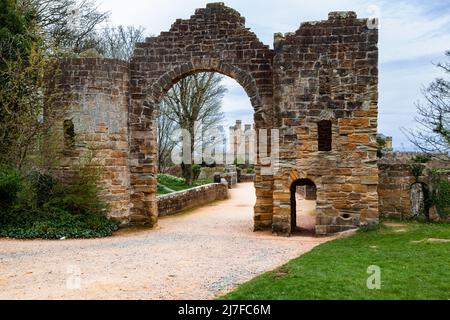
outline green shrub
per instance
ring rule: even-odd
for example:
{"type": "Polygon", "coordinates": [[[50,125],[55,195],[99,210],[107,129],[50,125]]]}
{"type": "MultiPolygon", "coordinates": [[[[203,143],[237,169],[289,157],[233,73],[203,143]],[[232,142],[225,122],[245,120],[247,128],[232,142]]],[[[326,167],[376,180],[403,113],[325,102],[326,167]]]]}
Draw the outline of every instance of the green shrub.
{"type": "Polygon", "coordinates": [[[444,218],[448,217],[450,214],[450,183],[447,177],[434,176],[432,183],[431,200],[431,204],[435,206],[439,215],[444,218]]]}
{"type": "Polygon", "coordinates": [[[36,193],[36,203],[39,208],[51,200],[53,196],[54,189],[58,184],[58,180],[51,176],[51,175],[39,172],[34,172],[29,175],[29,178],[36,193]]]}
{"type": "Polygon", "coordinates": [[[100,216],[95,214],[77,215],[72,214],[64,210],[58,209],[54,209],[53,211],[37,212],[22,213],[13,215],[15,217],[20,218],[5,225],[0,228],[0,236],[6,237],[23,238],[31,238],[58,239],[63,237],[70,238],[85,238],[102,237],[111,235],[113,231],[117,230],[117,223],[108,219],[104,216],[100,216]]]}
{"type": "Polygon", "coordinates": [[[376,140],[377,144],[377,156],[378,158],[382,158],[384,155],[384,153],[383,152],[386,146],[386,140],[382,138],[378,137],[377,138],[376,140]]]}
{"type": "Polygon", "coordinates": [[[16,201],[17,201],[19,192],[22,190],[22,178],[19,172],[9,167],[5,166],[0,166],[0,219],[3,220],[2,218],[11,208],[16,201]]]}
{"type": "Polygon", "coordinates": [[[420,177],[421,175],[422,177],[423,172],[425,169],[425,165],[424,165],[420,163],[413,163],[411,164],[410,165],[410,169],[411,173],[415,178],[416,181],[418,181],[420,177]]]}
{"type": "Polygon", "coordinates": [[[199,164],[194,164],[192,167],[193,170],[193,174],[194,180],[197,180],[201,172],[202,166],[198,165],[199,164]]]}
{"type": "Polygon", "coordinates": [[[0,236],[22,238],[38,238],[55,239],[63,237],[70,238],[82,238],[99,237],[111,235],[118,227],[117,223],[107,218],[108,206],[100,197],[101,190],[97,183],[100,176],[100,171],[98,167],[88,163],[79,166],[71,178],[64,182],[44,173],[36,172],[26,175],[21,175],[18,171],[4,167],[0,167],[0,188],[2,203],[0,226],[0,236]]]}
{"type": "Polygon", "coordinates": [[[425,164],[431,161],[431,156],[427,154],[417,154],[416,156],[412,158],[412,162],[421,164],[425,164]]]}
{"type": "Polygon", "coordinates": [[[417,154],[416,156],[411,159],[410,170],[413,176],[415,177],[416,181],[418,181],[420,177],[421,176],[422,176],[427,164],[431,159],[430,155],[424,154],[417,154]]]}

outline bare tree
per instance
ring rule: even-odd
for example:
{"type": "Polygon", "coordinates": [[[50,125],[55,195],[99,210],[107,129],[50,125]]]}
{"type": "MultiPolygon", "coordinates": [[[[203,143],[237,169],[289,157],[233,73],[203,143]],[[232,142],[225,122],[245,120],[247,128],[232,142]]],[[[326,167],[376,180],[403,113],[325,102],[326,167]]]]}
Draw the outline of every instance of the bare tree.
{"type": "MultiPolygon", "coordinates": [[[[412,143],[421,151],[427,153],[433,153],[448,154],[450,150],[450,79],[438,78],[427,87],[423,89],[423,94],[426,100],[425,104],[417,104],[417,109],[418,115],[415,119],[419,126],[416,130],[408,129],[402,129],[412,143]]],[[[450,75],[450,60],[449,62],[437,64],[438,68],[442,69],[447,76],[450,75]]],[[[450,59],[450,50],[445,55],[450,59]]]]}
{"type": "Polygon", "coordinates": [[[35,9],[37,17],[37,22],[44,32],[46,41],[49,46],[54,49],[65,52],[66,51],[78,54],[88,49],[95,48],[98,41],[97,34],[97,27],[108,19],[109,13],[99,11],[96,0],[21,0],[23,6],[31,7],[35,9]]]}
{"type": "Polygon", "coordinates": [[[171,120],[166,116],[163,115],[169,113],[167,105],[164,100],[160,105],[160,115],[157,119],[157,124],[158,158],[158,172],[165,173],[167,169],[171,163],[171,154],[176,144],[176,142],[172,140],[171,136],[177,126],[175,122],[171,120]]]}
{"type": "Polygon", "coordinates": [[[105,27],[99,35],[98,50],[104,57],[129,61],[133,54],[135,45],[138,42],[143,42],[145,29],[143,27],[125,26],[127,27],[121,26],[115,27],[105,27]]]}
{"type": "Polygon", "coordinates": [[[190,135],[190,145],[191,151],[188,157],[191,161],[186,161],[181,164],[183,176],[188,184],[192,184],[193,180],[193,170],[192,166],[194,158],[194,149],[197,142],[195,139],[196,135],[200,135],[204,141],[205,133],[214,127],[220,125],[224,118],[222,110],[222,99],[227,89],[221,83],[223,77],[217,73],[205,72],[194,74],[182,79],[173,86],[165,96],[163,102],[166,106],[161,109],[161,116],[165,117],[171,121],[179,128],[187,130],[190,135]],[[195,126],[195,122],[201,122],[202,133],[195,132],[200,129],[195,126]]]}

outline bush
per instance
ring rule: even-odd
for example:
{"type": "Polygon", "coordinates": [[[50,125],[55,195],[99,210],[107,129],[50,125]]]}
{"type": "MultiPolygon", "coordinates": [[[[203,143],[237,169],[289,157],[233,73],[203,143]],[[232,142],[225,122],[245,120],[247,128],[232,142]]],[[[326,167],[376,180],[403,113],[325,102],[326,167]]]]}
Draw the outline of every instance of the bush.
{"type": "Polygon", "coordinates": [[[198,165],[199,164],[194,164],[192,167],[193,170],[193,174],[194,180],[197,180],[201,172],[202,166],[198,165]]]}
{"type": "Polygon", "coordinates": [[[0,221],[2,221],[5,214],[7,212],[11,209],[12,205],[17,201],[18,195],[22,188],[22,178],[20,174],[15,170],[11,168],[4,166],[0,166],[0,221]]]}
{"type": "Polygon", "coordinates": [[[35,189],[36,195],[36,203],[39,207],[52,200],[53,192],[58,183],[57,179],[56,179],[50,175],[44,173],[38,172],[34,172],[29,175],[32,184],[35,189]]]}
{"type": "Polygon", "coordinates": [[[412,158],[412,162],[421,164],[425,164],[431,161],[431,156],[427,154],[417,154],[416,156],[412,158]]]}
{"type": "Polygon", "coordinates": [[[415,177],[416,183],[419,179],[421,175],[422,177],[423,172],[425,169],[425,165],[418,163],[413,163],[411,165],[410,163],[410,168],[411,174],[415,177]]]}
{"type": "Polygon", "coordinates": [[[432,184],[431,197],[431,204],[435,206],[439,215],[444,218],[447,218],[450,214],[450,183],[445,174],[442,178],[439,174],[435,174],[433,178],[432,184]]]}
{"type": "Polygon", "coordinates": [[[111,235],[113,231],[117,230],[117,223],[109,220],[104,216],[100,216],[95,214],[77,215],[72,214],[64,210],[58,209],[52,211],[18,212],[12,215],[15,219],[9,221],[9,223],[0,227],[0,237],[29,238],[58,239],[63,237],[70,238],[85,238],[102,237],[111,235]]]}
{"type": "Polygon", "coordinates": [[[98,173],[95,167],[86,165],[79,167],[75,174],[65,183],[48,174],[38,172],[34,172],[28,175],[22,175],[18,171],[4,167],[0,168],[0,197],[2,204],[0,226],[0,236],[20,238],[38,238],[55,239],[63,237],[70,238],[85,238],[109,236],[118,227],[117,223],[107,218],[108,206],[99,196],[101,190],[97,187],[98,173]]]}

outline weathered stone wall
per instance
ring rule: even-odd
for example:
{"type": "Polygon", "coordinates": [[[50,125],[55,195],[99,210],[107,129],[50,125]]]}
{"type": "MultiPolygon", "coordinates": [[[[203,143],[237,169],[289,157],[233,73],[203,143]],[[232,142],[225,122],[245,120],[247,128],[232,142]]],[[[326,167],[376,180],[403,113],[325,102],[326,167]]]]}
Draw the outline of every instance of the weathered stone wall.
{"type": "Polygon", "coordinates": [[[321,234],[331,233],[358,226],[362,223],[376,223],[378,219],[378,197],[377,193],[378,175],[376,151],[378,82],[378,33],[376,29],[369,29],[367,19],[358,19],[353,12],[338,12],[329,14],[329,19],[325,21],[303,23],[297,32],[283,36],[277,35],[275,40],[274,75],[274,103],[280,129],[280,171],[274,176],[274,205],[273,230],[280,234],[288,234],[291,227],[290,214],[290,187],[297,179],[310,179],[317,185],[317,210],[316,233],[321,234]],[[324,120],[332,122],[332,151],[318,151],[318,123],[324,120]]]}
{"type": "Polygon", "coordinates": [[[385,154],[379,161],[379,181],[378,190],[380,215],[384,217],[407,218],[412,218],[413,211],[411,207],[411,193],[413,186],[417,183],[430,187],[431,179],[430,170],[433,168],[450,168],[449,161],[441,161],[436,159],[426,164],[422,175],[416,179],[413,174],[411,168],[411,161],[413,157],[417,156],[417,153],[395,152],[385,154]]]}
{"type": "Polygon", "coordinates": [[[116,60],[85,58],[83,59],[64,59],[60,61],[59,66],[61,73],[59,80],[59,85],[72,95],[73,103],[64,118],[73,122],[75,137],[75,145],[64,150],[64,158],[58,171],[63,174],[70,174],[83,157],[87,156],[86,152],[90,149],[94,150],[94,161],[100,163],[105,169],[100,183],[104,190],[103,196],[111,208],[111,216],[125,224],[129,222],[130,206],[130,177],[128,161],[129,148],[128,133],[128,104],[129,68],[127,63],[116,60]]]}
{"type": "Polygon", "coordinates": [[[223,167],[202,167],[198,178],[202,180],[213,180],[216,173],[220,173],[224,172],[225,168],[223,167]]]}
{"type": "Polygon", "coordinates": [[[301,186],[297,186],[296,191],[300,199],[305,200],[315,200],[317,199],[316,192],[316,188],[315,186],[307,185],[303,185],[301,186]]]}
{"type": "Polygon", "coordinates": [[[219,183],[217,184],[210,184],[183,191],[173,193],[157,197],[158,209],[158,216],[165,216],[174,214],[219,200],[225,200],[228,196],[228,188],[226,184],[219,183]]]}

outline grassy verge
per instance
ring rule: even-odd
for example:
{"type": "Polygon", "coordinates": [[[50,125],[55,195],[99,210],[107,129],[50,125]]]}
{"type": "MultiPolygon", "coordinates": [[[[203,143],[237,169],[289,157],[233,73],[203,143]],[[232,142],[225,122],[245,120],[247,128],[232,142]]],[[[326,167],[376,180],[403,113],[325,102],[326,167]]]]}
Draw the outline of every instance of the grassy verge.
{"type": "Polygon", "coordinates": [[[171,175],[163,174],[158,174],[157,178],[158,184],[157,195],[161,195],[168,194],[172,192],[180,191],[207,184],[214,182],[210,180],[198,180],[194,181],[193,185],[189,186],[183,178],[176,177],[171,175]]]}
{"type": "Polygon", "coordinates": [[[221,299],[285,299],[289,300],[306,299],[450,299],[450,224],[440,224],[398,223],[385,225],[376,230],[358,232],[355,236],[330,242],[319,246],[310,252],[271,272],[266,273],[242,285],[232,292],[226,295],[221,299]],[[381,270],[381,290],[369,290],[366,285],[369,275],[367,268],[373,265],[379,266],[381,270]]]}

